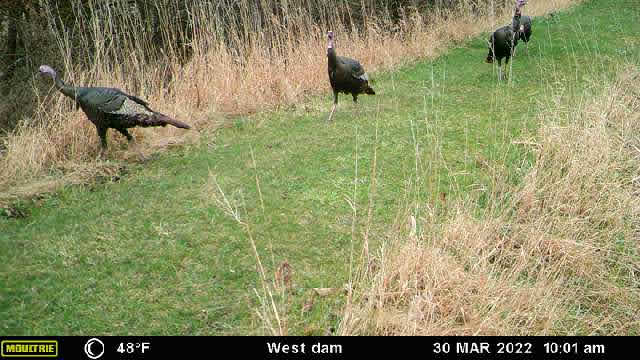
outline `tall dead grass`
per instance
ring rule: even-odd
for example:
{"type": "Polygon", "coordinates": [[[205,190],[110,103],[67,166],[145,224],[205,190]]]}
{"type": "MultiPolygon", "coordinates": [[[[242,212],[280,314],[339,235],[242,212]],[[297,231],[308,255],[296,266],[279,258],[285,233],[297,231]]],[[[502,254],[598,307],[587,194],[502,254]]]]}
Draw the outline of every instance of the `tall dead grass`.
{"type": "MultiPolygon", "coordinates": [[[[48,30],[56,35],[56,54],[49,61],[67,82],[79,85],[114,86],[147,99],[155,109],[192,124],[197,129],[215,129],[223,123],[225,115],[251,112],[299,102],[308,96],[327,92],[326,57],[326,30],[336,31],[338,53],[360,59],[369,72],[387,70],[417,58],[435,56],[451,45],[507,22],[510,16],[511,1],[506,11],[495,1],[486,1],[482,12],[465,6],[455,10],[435,10],[428,14],[412,9],[404,9],[398,22],[391,22],[388,13],[366,14],[365,24],[354,24],[341,1],[307,1],[307,6],[294,10],[279,7],[268,1],[255,2],[247,0],[236,1],[233,5],[243,10],[235,21],[221,21],[220,16],[228,16],[211,2],[203,2],[187,15],[188,27],[180,32],[175,26],[162,26],[177,19],[179,1],[160,2],[160,39],[183,39],[182,48],[172,48],[170,40],[166,51],[157,55],[149,45],[156,40],[149,31],[149,21],[127,7],[105,7],[103,2],[91,0],[83,7],[76,4],[74,27],[70,30],[62,28],[60,15],[53,8],[45,9],[48,30]],[[191,53],[190,61],[183,63],[176,54],[191,53]]],[[[61,96],[48,82],[34,75],[31,84],[38,97],[39,107],[33,118],[26,118],[8,137],[0,139],[0,203],[26,193],[34,181],[44,181],[56,189],[62,176],[72,176],[75,168],[94,169],[96,173],[114,167],[112,162],[95,159],[99,144],[93,127],[81,111],[74,111],[70,100],[61,96]]],[[[135,129],[136,152],[148,153],[171,143],[197,140],[197,132],[169,128],[135,129]]],[[[580,0],[539,0],[527,5],[527,13],[534,16],[570,6],[580,0]]],[[[131,157],[131,151],[121,151],[125,142],[118,135],[108,138],[112,149],[109,158],[118,161],[131,157]]]]}
{"type": "Polygon", "coordinates": [[[606,335],[637,335],[640,325],[637,310],[640,305],[640,248],[637,235],[638,193],[640,146],[637,134],[640,129],[640,68],[628,66],[600,92],[601,96],[571,103],[561,100],[551,103],[539,120],[543,123],[534,150],[537,160],[521,185],[515,188],[505,185],[483,211],[472,203],[457,204],[445,222],[426,217],[419,219],[408,222],[408,231],[400,224],[392,233],[392,241],[378,255],[378,264],[374,271],[366,271],[348,307],[340,330],[342,334],[439,335],[551,335],[555,334],[606,335]]]}

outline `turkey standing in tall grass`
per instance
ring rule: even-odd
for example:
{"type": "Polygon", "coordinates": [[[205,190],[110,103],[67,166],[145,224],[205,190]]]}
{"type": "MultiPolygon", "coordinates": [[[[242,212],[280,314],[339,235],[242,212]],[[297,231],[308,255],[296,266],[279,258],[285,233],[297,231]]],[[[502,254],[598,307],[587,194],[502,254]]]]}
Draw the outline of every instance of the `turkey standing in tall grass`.
{"type": "Polygon", "coordinates": [[[521,12],[520,8],[525,4],[518,1],[511,24],[499,28],[493,32],[488,41],[489,50],[486,60],[487,63],[493,63],[496,58],[498,62],[498,74],[499,80],[502,80],[502,59],[505,58],[505,66],[508,65],[510,58],[513,54],[518,41],[520,26],[521,12]]]}
{"type": "Polygon", "coordinates": [[[375,95],[374,90],[368,85],[368,76],[359,62],[353,59],[341,56],[337,56],[334,46],[334,42],[333,31],[328,31],[328,47],[327,51],[328,63],[328,71],[330,83],[334,93],[334,103],[328,121],[331,121],[334,112],[338,102],[338,92],[352,93],[354,103],[357,103],[357,99],[358,95],[363,93],[371,95],[375,95]]]}
{"type": "Polygon", "coordinates": [[[43,64],[39,69],[40,75],[49,76],[54,80],[55,86],[60,92],[76,102],[76,110],[79,106],[91,122],[95,125],[101,141],[102,151],[106,150],[107,146],[106,134],[109,128],[113,128],[126,137],[130,143],[133,139],[127,129],[138,126],[145,127],[172,125],[179,128],[190,129],[189,125],[152,110],[147,102],[135,96],[126,94],[118,88],[95,87],[76,87],[65,84],[51,67],[43,64]]]}

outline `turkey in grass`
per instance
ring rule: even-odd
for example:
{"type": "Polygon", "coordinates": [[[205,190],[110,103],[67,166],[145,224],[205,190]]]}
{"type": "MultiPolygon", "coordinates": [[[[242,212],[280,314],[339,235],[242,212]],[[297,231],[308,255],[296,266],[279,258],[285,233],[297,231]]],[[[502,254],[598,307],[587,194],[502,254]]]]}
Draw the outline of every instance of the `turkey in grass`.
{"type": "Polygon", "coordinates": [[[505,66],[508,65],[509,61],[513,54],[517,45],[520,36],[521,18],[521,9],[525,4],[527,0],[517,0],[513,18],[511,24],[499,28],[492,33],[489,39],[488,44],[489,50],[486,59],[486,63],[493,63],[496,59],[498,62],[498,76],[501,81],[502,79],[502,59],[505,58],[505,66]]]}
{"type": "Polygon", "coordinates": [[[527,53],[528,55],[528,43],[531,37],[532,33],[532,21],[530,17],[528,16],[522,15],[520,21],[519,36],[519,40],[525,41],[527,53]]]}
{"type": "Polygon", "coordinates": [[[357,102],[358,95],[363,93],[371,95],[375,95],[375,91],[369,86],[369,78],[361,64],[356,60],[350,58],[337,55],[334,44],[334,36],[332,31],[328,31],[328,47],[327,51],[328,65],[328,73],[330,82],[334,95],[334,103],[328,121],[331,121],[334,112],[338,102],[338,94],[341,92],[346,94],[351,93],[354,102],[357,102]]]}
{"type": "Polygon", "coordinates": [[[61,93],[75,101],[76,107],[80,107],[91,122],[95,125],[101,141],[102,150],[106,150],[107,146],[106,134],[109,128],[115,129],[126,137],[129,142],[133,140],[127,129],[138,126],[145,127],[173,125],[178,128],[190,129],[189,125],[152,110],[147,102],[135,96],[127,94],[118,88],[95,87],[76,87],[66,84],[49,65],[42,65],[39,69],[39,74],[53,78],[56,87],[61,93]]]}

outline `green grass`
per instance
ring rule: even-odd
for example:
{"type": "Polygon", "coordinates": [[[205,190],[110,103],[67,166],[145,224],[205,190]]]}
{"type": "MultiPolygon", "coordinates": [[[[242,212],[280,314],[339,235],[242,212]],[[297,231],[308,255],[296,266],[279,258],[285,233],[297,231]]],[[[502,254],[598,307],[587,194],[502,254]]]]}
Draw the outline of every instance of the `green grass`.
{"type": "Polygon", "coordinates": [[[639,63],[640,19],[632,1],[597,0],[550,18],[536,18],[528,55],[521,45],[513,64],[512,84],[499,82],[491,65],[485,64],[486,35],[472,40],[433,61],[421,61],[393,72],[373,74],[376,96],[361,96],[358,106],[343,94],[332,124],[325,122],[332,103],[327,81],[327,95],[285,110],[234,119],[231,127],[203,136],[200,143],[163,154],[142,165],[130,165],[130,171],[118,181],[67,188],[34,204],[22,204],[29,216],[19,219],[0,216],[0,333],[10,335],[80,334],[261,334],[265,331],[254,310],[260,306],[253,289],[261,293],[260,277],[247,230],[216,204],[213,177],[250,230],[270,280],[280,263],[288,261],[293,271],[293,286],[286,299],[277,299],[286,315],[289,334],[321,334],[338,323],[344,298],[340,295],[316,299],[311,312],[300,313],[313,288],[341,287],[349,281],[351,250],[356,262],[368,224],[373,248],[384,238],[398,213],[410,206],[420,212],[439,211],[441,192],[449,199],[466,198],[482,203],[496,176],[504,176],[509,183],[517,184],[535,159],[514,140],[532,139],[538,127],[537,115],[558,97],[580,99],[593,83],[616,72],[616,65],[624,61],[639,63]],[[366,218],[370,196],[373,204],[371,222],[366,218]],[[355,217],[350,202],[358,209],[355,217]]]}

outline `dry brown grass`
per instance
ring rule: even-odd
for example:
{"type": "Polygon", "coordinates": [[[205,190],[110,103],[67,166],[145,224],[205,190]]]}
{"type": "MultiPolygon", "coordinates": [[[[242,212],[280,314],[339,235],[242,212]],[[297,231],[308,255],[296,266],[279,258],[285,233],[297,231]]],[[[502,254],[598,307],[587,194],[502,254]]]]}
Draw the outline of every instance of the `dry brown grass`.
{"type": "Polygon", "coordinates": [[[636,334],[640,326],[637,311],[640,301],[640,261],[636,219],[638,215],[638,166],[640,158],[640,146],[637,134],[640,129],[640,68],[629,66],[620,72],[619,78],[603,89],[601,96],[577,104],[561,100],[552,103],[541,116],[542,126],[537,140],[535,165],[518,188],[501,187],[486,211],[481,211],[474,203],[458,204],[449,209],[450,216],[445,221],[429,218],[417,219],[421,233],[416,233],[415,221],[408,221],[408,230],[401,224],[392,231],[392,240],[379,255],[377,269],[366,274],[347,308],[341,330],[342,334],[449,335],[505,335],[594,334],[619,335],[636,334]]]}
{"type": "MultiPolygon", "coordinates": [[[[203,7],[192,14],[194,33],[190,44],[193,55],[188,63],[181,65],[179,61],[165,61],[161,66],[148,64],[144,55],[146,38],[136,38],[137,32],[119,29],[117,24],[140,27],[140,20],[128,12],[121,14],[114,11],[108,14],[104,24],[78,21],[78,33],[95,34],[82,39],[87,47],[96,47],[94,60],[87,71],[70,55],[78,56],[78,50],[51,19],[56,17],[55,11],[49,8],[49,28],[59,34],[57,41],[62,68],[57,69],[67,82],[75,84],[118,87],[147,99],[155,109],[192,124],[196,129],[215,129],[225,122],[225,116],[267,109],[304,100],[307,96],[327,92],[325,31],[332,29],[336,32],[338,53],[360,59],[370,73],[390,69],[418,58],[434,57],[453,44],[492,29],[508,21],[511,9],[488,8],[485,16],[472,15],[469,9],[431,14],[429,18],[409,9],[398,24],[390,24],[388,17],[368,18],[363,30],[359,31],[347,20],[340,22],[336,14],[340,11],[328,1],[316,4],[331,22],[315,23],[304,11],[287,14],[287,25],[276,17],[256,29],[250,13],[240,19],[248,31],[243,38],[234,37],[227,43],[219,34],[230,29],[220,29],[211,9],[203,7]],[[126,35],[117,41],[108,37],[110,27],[126,35]],[[393,28],[394,32],[383,30],[393,28]]],[[[85,172],[93,168],[98,174],[105,164],[96,159],[99,144],[93,127],[81,111],[73,111],[69,100],[51,88],[45,93],[35,85],[46,80],[34,78],[34,90],[39,96],[40,107],[34,118],[26,119],[8,137],[1,139],[0,166],[0,202],[19,194],[27,194],[31,182],[50,177],[60,180],[78,163],[85,172]]],[[[162,129],[135,129],[134,135],[138,144],[133,150],[119,151],[126,144],[118,135],[110,136],[110,159],[121,161],[132,157],[132,152],[147,154],[166,144],[168,136],[172,143],[190,142],[199,137],[197,132],[179,130],[169,127],[162,129]]],[[[539,0],[527,5],[527,14],[538,15],[570,6],[580,0],[539,0]]],[[[240,5],[249,8],[252,2],[243,0],[240,5]]],[[[91,12],[98,5],[89,1],[91,12]]],[[[172,8],[166,8],[165,13],[172,14],[172,8]]],[[[165,34],[169,39],[176,34],[165,34]]]]}

